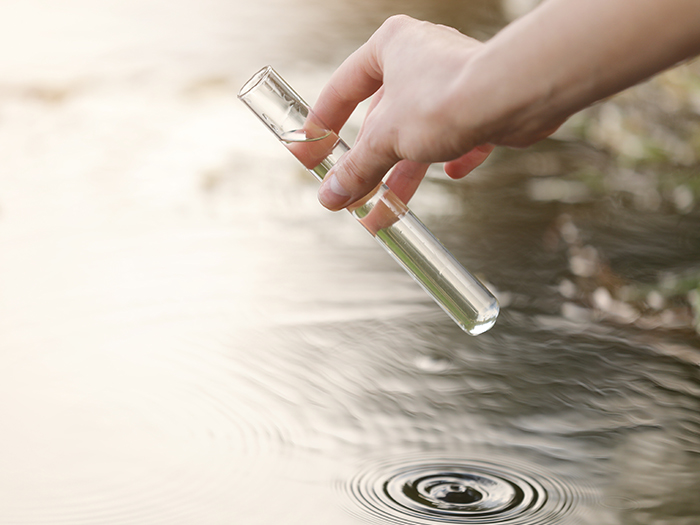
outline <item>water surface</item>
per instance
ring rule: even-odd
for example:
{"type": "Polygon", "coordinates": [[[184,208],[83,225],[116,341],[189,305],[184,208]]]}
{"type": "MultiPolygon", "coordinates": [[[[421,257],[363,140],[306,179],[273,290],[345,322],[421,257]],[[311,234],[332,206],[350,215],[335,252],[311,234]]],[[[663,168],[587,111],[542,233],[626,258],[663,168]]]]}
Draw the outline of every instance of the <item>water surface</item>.
{"type": "MultiPolygon", "coordinates": [[[[398,9],[487,38],[517,10],[519,2],[288,2],[160,2],[8,1],[0,9],[0,322],[0,420],[0,523],[9,525],[101,523],[334,524],[500,523],[538,525],[696,524],[700,513],[700,351],[692,307],[700,254],[700,222],[692,174],[697,164],[691,153],[671,140],[667,126],[653,128],[675,154],[641,166],[634,134],[618,134],[628,116],[657,114],[664,106],[685,117],[689,133],[697,121],[691,96],[678,95],[682,74],[660,86],[677,96],[643,106],[647,92],[592,114],[583,134],[573,132],[526,151],[503,151],[466,182],[447,182],[436,168],[411,207],[468,268],[489,283],[505,307],[494,329],[476,338],[465,335],[347,214],[328,213],[315,201],[317,184],[234,97],[241,84],[261,66],[270,62],[310,101],[334,67],[388,15],[398,9]],[[308,43],[320,31],[328,38],[322,46],[308,43]]],[[[359,116],[348,125],[348,138],[357,130],[359,116]]]]}

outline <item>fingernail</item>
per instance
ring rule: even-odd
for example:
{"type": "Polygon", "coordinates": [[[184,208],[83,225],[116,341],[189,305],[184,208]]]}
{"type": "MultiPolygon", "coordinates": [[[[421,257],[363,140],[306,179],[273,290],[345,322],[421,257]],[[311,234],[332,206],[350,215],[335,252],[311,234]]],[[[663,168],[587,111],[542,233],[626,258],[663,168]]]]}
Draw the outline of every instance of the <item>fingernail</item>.
{"type": "Polygon", "coordinates": [[[350,202],[350,193],[344,188],[333,174],[329,174],[324,181],[319,190],[318,197],[322,205],[330,209],[340,209],[350,202]]]}

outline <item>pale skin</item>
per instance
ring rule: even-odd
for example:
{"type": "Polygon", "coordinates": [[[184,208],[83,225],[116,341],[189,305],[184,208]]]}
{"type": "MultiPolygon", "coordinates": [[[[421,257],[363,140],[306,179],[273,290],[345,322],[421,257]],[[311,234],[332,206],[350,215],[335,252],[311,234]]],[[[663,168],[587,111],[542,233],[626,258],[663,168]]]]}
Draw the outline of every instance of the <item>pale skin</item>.
{"type": "Polygon", "coordinates": [[[431,163],[443,162],[446,175],[459,180],[485,161],[495,146],[526,147],[550,135],[572,114],[700,53],[700,0],[547,0],[529,14],[512,23],[484,44],[450,28],[401,16],[389,18],[366,43],[344,61],[322,91],[313,109],[318,117],[338,133],[361,100],[373,97],[355,144],[326,177],[319,191],[319,201],[330,210],[341,210],[366,195],[389,173],[386,182],[405,203],[413,196],[431,163]]]}

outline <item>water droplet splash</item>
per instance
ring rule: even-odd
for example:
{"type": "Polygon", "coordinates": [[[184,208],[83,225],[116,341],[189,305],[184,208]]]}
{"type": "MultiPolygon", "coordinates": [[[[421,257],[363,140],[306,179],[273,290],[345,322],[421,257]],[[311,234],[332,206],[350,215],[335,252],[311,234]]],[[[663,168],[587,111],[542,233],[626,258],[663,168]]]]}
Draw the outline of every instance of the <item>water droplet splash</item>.
{"type": "Polygon", "coordinates": [[[584,493],[571,482],[553,478],[529,466],[520,465],[506,466],[486,461],[439,459],[429,460],[386,462],[362,471],[348,482],[345,490],[356,506],[379,523],[392,523],[400,525],[424,525],[437,523],[531,525],[552,525],[571,522],[572,515],[578,512],[579,503],[584,500],[584,493]]]}

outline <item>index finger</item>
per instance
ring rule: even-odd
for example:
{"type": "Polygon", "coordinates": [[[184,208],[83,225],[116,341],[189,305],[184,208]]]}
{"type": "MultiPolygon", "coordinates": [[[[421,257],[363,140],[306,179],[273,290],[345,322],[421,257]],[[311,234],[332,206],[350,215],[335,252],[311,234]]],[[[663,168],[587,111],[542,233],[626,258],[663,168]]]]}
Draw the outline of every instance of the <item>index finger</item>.
{"type": "Polygon", "coordinates": [[[339,132],[359,103],[373,95],[382,85],[382,72],[377,59],[375,45],[370,37],[370,40],[361,46],[344,61],[333,74],[321,92],[312,110],[318,118],[335,132],[339,132]]]}

